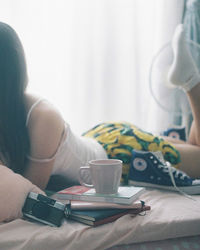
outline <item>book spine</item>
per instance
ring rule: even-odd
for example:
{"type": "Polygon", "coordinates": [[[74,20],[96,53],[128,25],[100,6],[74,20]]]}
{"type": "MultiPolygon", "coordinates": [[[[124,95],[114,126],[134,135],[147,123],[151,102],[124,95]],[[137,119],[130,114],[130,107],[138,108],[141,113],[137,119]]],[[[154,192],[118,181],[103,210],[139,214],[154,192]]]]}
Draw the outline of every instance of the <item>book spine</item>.
{"type": "Polygon", "coordinates": [[[129,204],[132,202],[128,199],[116,198],[112,198],[92,196],[87,196],[77,195],[61,194],[57,194],[56,197],[57,198],[65,200],[65,199],[70,200],[75,200],[90,201],[101,202],[114,203],[125,204],[129,204]]]}
{"type": "Polygon", "coordinates": [[[87,201],[103,202],[115,203],[124,204],[130,204],[130,200],[126,199],[118,198],[112,198],[108,197],[110,198],[105,197],[89,196],[73,196],[72,199],[75,200],[78,198],[78,200],[87,201]]]}

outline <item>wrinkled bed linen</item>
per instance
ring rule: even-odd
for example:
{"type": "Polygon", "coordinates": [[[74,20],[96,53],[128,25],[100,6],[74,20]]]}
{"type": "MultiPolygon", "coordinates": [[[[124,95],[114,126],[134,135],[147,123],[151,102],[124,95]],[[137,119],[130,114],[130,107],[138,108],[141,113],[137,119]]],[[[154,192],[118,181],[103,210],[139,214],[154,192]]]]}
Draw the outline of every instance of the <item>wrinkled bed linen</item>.
{"type": "Polygon", "coordinates": [[[69,220],[65,220],[60,228],[55,228],[44,225],[38,223],[34,223],[20,219],[15,220],[11,222],[0,225],[0,249],[9,250],[28,250],[33,249],[42,250],[46,249],[51,250],[59,249],[60,250],[77,250],[81,249],[94,250],[103,250],[114,246],[134,243],[154,241],[180,237],[200,235],[200,195],[192,196],[197,200],[195,201],[191,200],[180,194],[174,192],[170,192],[155,190],[148,190],[139,197],[151,206],[151,211],[147,211],[146,216],[141,216],[131,217],[131,215],[126,215],[118,219],[117,221],[94,228],[88,226],[80,223],[69,220]]]}
{"type": "Polygon", "coordinates": [[[38,193],[43,193],[44,195],[43,191],[31,183],[31,182],[20,175],[15,173],[10,169],[2,165],[0,165],[0,222],[4,222],[3,221],[7,222],[17,218],[21,218],[22,216],[22,208],[28,193],[32,191],[38,193]]]}

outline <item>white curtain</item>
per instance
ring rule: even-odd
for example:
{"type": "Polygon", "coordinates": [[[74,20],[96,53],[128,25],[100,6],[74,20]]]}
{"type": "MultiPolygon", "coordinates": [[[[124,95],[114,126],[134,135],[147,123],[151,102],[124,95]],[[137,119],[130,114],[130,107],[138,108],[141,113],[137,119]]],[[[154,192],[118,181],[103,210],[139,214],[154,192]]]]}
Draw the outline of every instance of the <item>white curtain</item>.
{"type": "Polygon", "coordinates": [[[72,0],[0,0],[0,20],[9,24],[18,32],[25,49],[29,72],[29,90],[47,98],[59,108],[65,119],[71,126],[75,132],[80,134],[98,123],[103,121],[124,120],[131,122],[146,130],[155,132],[162,128],[161,123],[168,114],[163,113],[156,105],[150,94],[148,79],[150,64],[154,53],[166,42],[170,40],[177,23],[181,22],[183,7],[183,0],[72,0]]]}

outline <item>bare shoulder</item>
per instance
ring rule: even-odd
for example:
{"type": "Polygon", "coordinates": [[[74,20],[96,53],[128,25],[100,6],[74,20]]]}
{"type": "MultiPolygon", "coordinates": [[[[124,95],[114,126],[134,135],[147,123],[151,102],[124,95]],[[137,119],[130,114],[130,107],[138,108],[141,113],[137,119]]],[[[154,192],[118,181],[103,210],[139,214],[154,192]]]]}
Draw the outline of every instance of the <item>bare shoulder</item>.
{"type": "Polygon", "coordinates": [[[42,125],[43,123],[47,123],[49,122],[59,124],[61,121],[63,124],[63,119],[60,113],[56,107],[46,100],[41,100],[34,108],[32,111],[29,120],[30,118],[30,124],[31,126],[39,123],[42,125]]]}
{"type": "MultiPolygon", "coordinates": [[[[60,113],[56,107],[46,100],[42,99],[31,111],[28,123],[28,129],[30,138],[31,150],[31,156],[38,158],[48,158],[54,155],[58,147],[63,134],[65,123],[60,113]]],[[[30,107],[38,102],[38,98],[34,99],[34,97],[29,99],[31,104],[30,107]]]]}

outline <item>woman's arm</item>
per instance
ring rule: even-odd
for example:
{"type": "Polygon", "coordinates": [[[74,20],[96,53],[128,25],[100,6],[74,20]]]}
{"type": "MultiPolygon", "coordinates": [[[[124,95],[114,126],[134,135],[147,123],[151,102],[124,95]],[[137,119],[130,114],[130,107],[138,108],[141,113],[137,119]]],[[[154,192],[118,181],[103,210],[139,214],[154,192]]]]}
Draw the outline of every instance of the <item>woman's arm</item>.
{"type": "MultiPolygon", "coordinates": [[[[30,156],[34,158],[41,159],[48,159],[53,157],[56,153],[62,139],[63,134],[64,130],[64,121],[60,114],[52,105],[45,102],[40,103],[33,111],[29,120],[28,127],[30,139],[30,156]]],[[[51,175],[54,163],[54,159],[47,162],[37,162],[33,160],[29,160],[29,163],[25,172],[24,176],[40,188],[44,190],[45,189],[51,175]]]]}

